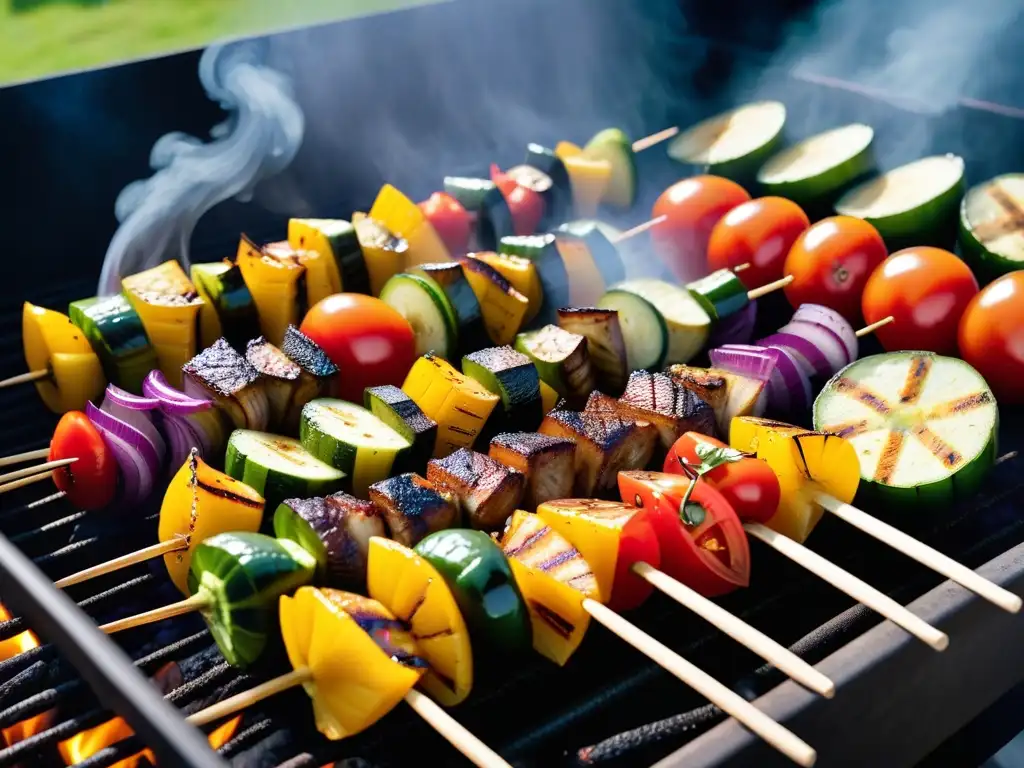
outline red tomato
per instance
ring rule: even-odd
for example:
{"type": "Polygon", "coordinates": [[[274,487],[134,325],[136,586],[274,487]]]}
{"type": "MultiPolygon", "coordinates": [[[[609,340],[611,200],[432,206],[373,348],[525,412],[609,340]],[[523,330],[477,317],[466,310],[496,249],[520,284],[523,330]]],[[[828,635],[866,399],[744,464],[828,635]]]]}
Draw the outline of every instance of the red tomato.
{"type": "Polygon", "coordinates": [[[536,232],[544,215],[545,205],[542,196],[534,190],[520,184],[513,178],[502,172],[497,165],[491,164],[491,180],[498,187],[505,199],[511,213],[515,234],[521,236],[532,235],[536,232]]]}
{"type": "Polygon", "coordinates": [[[795,241],[810,225],[809,216],[795,203],[782,197],[762,197],[738,205],[723,216],[712,229],[707,248],[708,268],[713,271],[747,265],[738,275],[749,290],[781,279],[786,257],[795,241]]]}
{"type": "Polygon", "coordinates": [[[916,247],[898,251],[880,264],[870,276],[865,286],[861,302],[864,321],[869,324],[891,316],[895,321],[876,330],[875,334],[886,350],[926,350],[946,355],[956,355],[958,324],[967,305],[978,292],[978,283],[969,267],[952,252],[933,247],[916,247]]]}
{"type": "MultiPolygon", "coordinates": [[[[723,495],[741,521],[765,523],[776,513],[779,504],[781,493],[777,476],[765,462],[753,457],[747,457],[734,462],[723,463],[701,476],[723,495]]],[[[698,445],[703,444],[711,448],[728,449],[726,444],[712,437],[694,432],[687,432],[676,441],[668,453],[663,466],[664,472],[686,476],[682,466],[683,462],[695,466],[704,462],[698,452],[698,445]]]]}
{"type": "Polygon", "coordinates": [[[340,369],[338,380],[340,398],[361,404],[365,387],[389,384],[401,386],[415,359],[415,340],[411,326],[397,311],[377,298],[353,293],[340,293],[325,298],[311,308],[302,322],[300,330],[323,348],[326,353],[340,369]]]}
{"type": "Polygon", "coordinates": [[[638,509],[630,518],[621,529],[611,597],[607,601],[608,607],[618,612],[630,610],[639,606],[649,597],[654,588],[631,570],[636,563],[646,563],[656,568],[661,567],[661,557],[659,540],[655,520],[646,510],[638,509]]]}
{"type": "Polygon", "coordinates": [[[977,369],[986,380],[1001,404],[1024,404],[1024,271],[1014,271],[999,278],[980,291],[969,303],[959,323],[958,338],[961,357],[977,369]]]}
{"type": "Polygon", "coordinates": [[[116,460],[100,433],[83,412],[71,410],[62,416],[52,436],[48,460],[52,461],[73,458],[77,459],[74,463],[57,468],[52,475],[54,483],[76,507],[88,510],[100,509],[110,504],[116,494],[118,477],[116,460]]]}
{"type": "Polygon", "coordinates": [[[461,254],[468,251],[471,227],[471,217],[458,200],[444,192],[434,192],[427,200],[418,204],[420,208],[448,249],[453,254],[461,254]]]}
{"type": "Polygon", "coordinates": [[[785,288],[786,297],[794,308],[806,303],[814,303],[831,307],[852,323],[860,323],[860,299],[865,285],[872,272],[888,255],[883,239],[874,227],[862,219],[845,216],[834,216],[815,223],[796,240],[785,261],[783,271],[795,279],[785,288]]]}
{"type": "Polygon", "coordinates": [[[623,501],[649,511],[661,550],[661,570],[707,597],[714,597],[748,585],[750,564],[749,546],[739,518],[722,495],[702,479],[697,481],[689,499],[704,514],[703,519],[687,525],[680,517],[680,504],[690,484],[688,479],[679,475],[639,471],[625,471],[618,474],[618,488],[623,501]]]}
{"type": "Polygon", "coordinates": [[[651,218],[667,217],[651,230],[652,243],[657,254],[679,279],[688,282],[706,273],[708,243],[713,229],[720,219],[733,208],[751,199],[748,193],[736,183],[722,177],[703,175],[683,180],[671,186],[660,195],[652,209],[651,218]]]}

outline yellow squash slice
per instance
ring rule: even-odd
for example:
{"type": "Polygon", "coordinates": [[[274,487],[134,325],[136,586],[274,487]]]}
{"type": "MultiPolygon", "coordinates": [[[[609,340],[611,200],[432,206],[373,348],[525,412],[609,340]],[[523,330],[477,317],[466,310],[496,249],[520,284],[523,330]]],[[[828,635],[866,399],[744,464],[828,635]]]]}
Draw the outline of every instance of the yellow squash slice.
{"type": "Polygon", "coordinates": [[[25,302],[23,306],[22,332],[25,357],[29,371],[49,370],[52,376],[34,382],[41,399],[52,412],[59,413],[75,410],[84,410],[86,402],[100,397],[107,385],[100,361],[84,334],[66,315],[25,302]]]}
{"type": "Polygon", "coordinates": [[[586,157],[581,147],[565,141],[557,143],[554,152],[562,161],[569,174],[576,214],[580,218],[593,218],[609,187],[612,176],[612,167],[610,161],[586,157]]]}
{"type": "Polygon", "coordinates": [[[306,256],[304,263],[308,270],[307,285],[310,306],[326,296],[341,292],[344,288],[333,245],[322,227],[325,222],[314,219],[292,219],[288,221],[288,244],[297,253],[315,252],[319,259],[313,260],[306,256]]]}
{"type": "Polygon", "coordinates": [[[529,299],[515,288],[502,274],[488,264],[482,253],[473,253],[459,258],[466,278],[480,305],[485,327],[492,342],[498,346],[511,344],[524,323],[530,307],[529,299]]]}
{"type": "Polygon", "coordinates": [[[428,219],[417,205],[393,186],[385,184],[381,189],[369,213],[369,217],[384,225],[390,232],[407,241],[408,245],[406,267],[427,263],[450,262],[451,256],[443,242],[428,219]]]}
{"type": "Polygon", "coordinates": [[[303,298],[307,309],[325,298],[341,291],[341,282],[336,263],[331,255],[325,257],[315,249],[295,249],[287,240],[266,244],[263,248],[264,254],[286,263],[297,263],[304,267],[303,280],[305,291],[303,298]]]}
{"type": "Polygon", "coordinates": [[[541,379],[539,383],[541,395],[543,413],[545,415],[555,408],[560,397],[558,392],[541,379]]]}
{"type": "Polygon", "coordinates": [[[305,296],[301,281],[307,270],[296,258],[280,258],[285,254],[278,252],[266,252],[242,234],[239,245],[236,260],[256,306],[259,317],[261,334],[271,343],[279,347],[282,343],[288,325],[299,325],[304,313],[305,296]]]}
{"type": "Polygon", "coordinates": [[[396,235],[379,222],[360,212],[355,212],[351,217],[368,272],[372,296],[378,296],[386,283],[396,274],[403,271],[408,251],[408,244],[406,240],[396,235]]]}
{"type": "Polygon", "coordinates": [[[543,302],[543,295],[542,288],[535,264],[528,259],[519,256],[489,252],[480,252],[473,255],[489,265],[505,278],[512,286],[516,290],[528,299],[528,308],[522,323],[529,323],[538,313],[543,302]]]}

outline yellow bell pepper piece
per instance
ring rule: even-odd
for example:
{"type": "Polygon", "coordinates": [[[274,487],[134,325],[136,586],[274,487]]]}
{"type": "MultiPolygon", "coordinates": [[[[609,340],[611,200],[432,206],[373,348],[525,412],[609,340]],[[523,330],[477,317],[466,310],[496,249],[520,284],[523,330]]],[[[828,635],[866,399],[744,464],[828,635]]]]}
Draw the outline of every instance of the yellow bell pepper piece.
{"type": "Polygon", "coordinates": [[[379,222],[369,218],[365,213],[355,212],[352,216],[352,220],[367,268],[372,294],[377,297],[389,279],[403,270],[409,245],[404,239],[397,237],[379,222]]]}
{"type": "Polygon", "coordinates": [[[822,516],[824,510],[815,497],[822,492],[847,503],[852,502],[861,478],[857,452],[848,441],[842,438],[756,417],[735,417],[730,426],[730,443],[733,448],[750,453],[767,462],[778,478],[781,492],[779,507],[767,525],[777,532],[801,543],[807,538],[822,516]]]}
{"type": "Polygon", "coordinates": [[[606,290],[605,280],[590,250],[582,239],[569,236],[556,237],[556,248],[563,261],[566,271],[569,276],[569,305],[577,307],[594,306],[606,290]]]}
{"type": "Polygon", "coordinates": [[[34,381],[36,388],[45,405],[55,413],[84,409],[87,401],[99,398],[107,385],[100,361],[83,333],[66,315],[25,302],[23,306],[22,330],[25,359],[29,372],[47,370],[51,375],[47,378],[34,381]]]}
{"type": "Polygon", "coordinates": [[[430,667],[422,679],[422,687],[436,700],[447,707],[459,704],[469,695],[473,680],[473,662],[468,631],[455,599],[443,578],[432,565],[413,551],[395,541],[372,536],[369,546],[367,573],[367,590],[370,596],[381,603],[410,627],[419,649],[430,667]]]}
{"type": "Polygon", "coordinates": [[[300,260],[307,268],[307,287],[310,307],[321,299],[344,290],[342,279],[334,249],[327,237],[319,227],[322,220],[312,219],[292,219],[288,221],[288,243],[291,249],[301,254],[300,260]],[[317,254],[317,259],[310,259],[309,252],[317,254]]]}
{"type": "Polygon", "coordinates": [[[187,583],[193,550],[198,544],[219,533],[238,531],[259,532],[264,508],[264,498],[249,486],[209,466],[194,451],[170,481],[164,496],[159,516],[158,539],[163,542],[184,537],[187,548],[164,555],[164,561],[171,580],[184,595],[189,595],[187,583]]]}
{"type": "Polygon", "coordinates": [[[528,302],[527,311],[523,319],[523,323],[529,323],[538,313],[543,302],[543,295],[542,288],[535,264],[528,259],[514,255],[489,252],[480,252],[472,255],[489,265],[506,279],[512,286],[516,290],[527,298],[528,302]]]}
{"type": "Polygon", "coordinates": [[[391,233],[407,240],[408,246],[405,268],[426,263],[446,262],[451,260],[451,256],[443,242],[419,206],[390,184],[385,184],[381,189],[370,210],[369,217],[383,224],[391,233]]]}
{"type": "Polygon", "coordinates": [[[464,375],[441,358],[428,354],[420,358],[415,362],[403,384],[403,390],[427,416],[437,422],[438,430],[433,457],[442,458],[463,447],[471,447],[500,399],[473,379],[464,375]]]}
{"type": "Polygon", "coordinates": [[[263,248],[264,254],[289,264],[297,263],[305,269],[301,283],[305,288],[305,294],[301,296],[305,308],[311,307],[321,300],[340,291],[340,277],[332,258],[326,259],[317,251],[310,249],[293,249],[287,241],[267,243],[263,248]]]}
{"type": "Polygon", "coordinates": [[[562,161],[569,175],[576,213],[579,218],[591,218],[595,216],[609,186],[612,175],[611,165],[609,161],[585,157],[583,149],[569,142],[564,141],[555,146],[555,153],[562,161]]]}
{"type": "MultiPolygon", "coordinates": [[[[311,698],[318,730],[329,739],[336,740],[357,734],[375,723],[397,705],[421,678],[421,671],[396,660],[375,641],[345,609],[354,607],[344,593],[306,586],[298,589],[293,597],[281,596],[279,604],[280,622],[287,655],[293,668],[309,670],[313,678],[303,686],[311,698]]],[[[395,617],[383,606],[374,606],[381,617],[393,621],[395,617]]],[[[390,632],[403,633],[401,627],[393,627],[390,632]]]]}
{"type": "Polygon", "coordinates": [[[158,266],[123,279],[122,288],[129,302],[140,317],[147,335],[154,348],[161,371],[172,385],[180,388],[182,383],[182,367],[195,356],[197,349],[197,318],[204,301],[177,261],[168,261],[158,266]]]}
{"type": "Polygon", "coordinates": [[[468,282],[480,305],[485,327],[492,342],[496,345],[508,345],[513,343],[516,335],[524,324],[530,305],[528,298],[514,287],[503,275],[488,264],[480,253],[471,253],[459,259],[468,282]]]}
{"type": "Polygon", "coordinates": [[[560,397],[558,392],[544,381],[539,380],[542,404],[542,410],[544,415],[554,409],[560,397]]]}
{"type": "Polygon", "coordinates": [[[502,550],[508,559],[518,586],[530,611],[534,650],[557,664],[564,665],[579,646],[589,625],[590,617],[582,605],[585,598],[598,600],[600,595],[596,578],[590,566],[578,550],[537,515],[517,510],[501,541],[502,550]]]}
{"type": "Polygon", "coordinates": [[[283,254],[268,253],[243,235],[240,241],[237,256],[237,262],[257,309],[262,335],[274,345],[281,346],[287,326],[300,324],[304,312],[305,295],[300,302],[300,281],[306,270],[297,258],[277,258],[283,254]]]}

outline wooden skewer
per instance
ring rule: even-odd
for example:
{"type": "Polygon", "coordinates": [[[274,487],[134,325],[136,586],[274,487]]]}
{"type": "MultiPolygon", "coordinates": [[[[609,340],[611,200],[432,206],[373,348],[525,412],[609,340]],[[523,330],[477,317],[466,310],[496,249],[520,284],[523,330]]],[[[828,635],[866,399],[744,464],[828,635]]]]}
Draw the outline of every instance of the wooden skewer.
{"type": "Polygon", "coordinates": [[[799,765],[807,767],[812,766],[816,759],[815,749],[739,695],[691,663],[602,604],[588,598],[583,600],[583,607],[590,616],[685,683],[799,765]]]}
{"type": "Polygon", "coordinates": [[[49,455],[49,447],[41,449],[35,450],[12,455],[7,457],[0,458],[0,467],[21,463],[38,459],[46,459],[49,455]]]}
{"type": "Polygon", "coordinates": [[[946,634],[932,626],[900,604],[880,591],[801,544],[760,524],[748,523],[743,526],[749,535],[758,539],[819,577],[828,582],[846,594],[880,614],[936,650],[941,651],[948,647],[949,640],[946,634]]]}
{"type": "Polygon", "coordinates": [[[791,274],[777,280],[752,290],[747,293],[748,300],[752,301],[785,287],[789,285],[794,279],[791,274]]]}
{"type": "Polygon", "coordinates": [[[633,142],[632,149],[635,154],[645,150],[673,137],[678,134],[679,130],[678,126],[673,126],[633,142]]]}
{"type": "Polygon", "coordinates": [[[739,273],[751,267],[751,263],[747,262],[748,263],[743,263],[738,265],[734,267],[732,271],[735,273],[739,273]]]}
{"type": "Polygon", "coordinates": [[[0,389],[25,383],[32,382],[49,377],[51,374],[48,368],[25,373],[8,378],[0,381],[0,389]]]}
{"type": "Polygon", "coordinates": [[[60,467],[68,465],[78,460],[77,458],[68,458],[48,462],[3,474],[0,474],[0,484],[30,476],[40,472],[51,471],[60,467]]]}
{"type": "Polygon", "coordinates": [[[53,472],[51,470],[9,482],[0,485],[0,494],[6,493],[20,488],[52,477],[53,472]]]}
{"type": "Polygon", "coordinates": [[[855,334],[858,338],[868,335],[885,326],[894,322],[894,316],[887,316],[856,331],[855,334]]]}
{"type": "Polygon", "coordinates": [[[1006,611],[1013,613],[1019,612],[1022,606],[1021,597],[999,586],[931,547],[888,524],[866,513],[823,492],[818,492],[815,498],[823,507],[850,524],[964,587],[1006,611]]]}
{"type": "Polygon", "coordinates": [[[209,605],[209,598],[200,592],[183,600],[105,624],[99,627],[100,631],[109,634],[175,617],[189,613],[201,610],[209,605]]]}
{"type": "Polygon", "coordinates": [[[613,244],[617,244],[630,239],[658,225],[667,219],[667,215],[660,215],[635,226],[610,239],[613,244]]]}
{"type": "Polygon", "coordinates": [[[233,715],[245,709],[277,694],[312,681],[314,676],[308,667],[300,667],[267,681],[252,688],[229,697],[197,712],[185,718],[186,722],[197,727],[201,727],[233,715]]]}
{"type": "Polygon", "coordinates": [[[59,590],[127,567],[136,564],[168,554],[187,549],[188,545],[187,540],[184,536],[176,536],[168,540],[107,561],[85,569],[56,581],[53,585],[59,590]]]}

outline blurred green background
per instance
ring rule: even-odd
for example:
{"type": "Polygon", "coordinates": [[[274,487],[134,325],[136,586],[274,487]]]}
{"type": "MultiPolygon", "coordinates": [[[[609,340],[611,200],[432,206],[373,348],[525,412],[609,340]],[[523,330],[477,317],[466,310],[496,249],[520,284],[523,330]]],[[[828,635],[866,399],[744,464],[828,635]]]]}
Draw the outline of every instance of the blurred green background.
{"type": "Polygon", "coordinates": [[[419,5],[438,0],[0,0],[0,85],[172,51],[203,46],[215,40],[419,5]]]}

